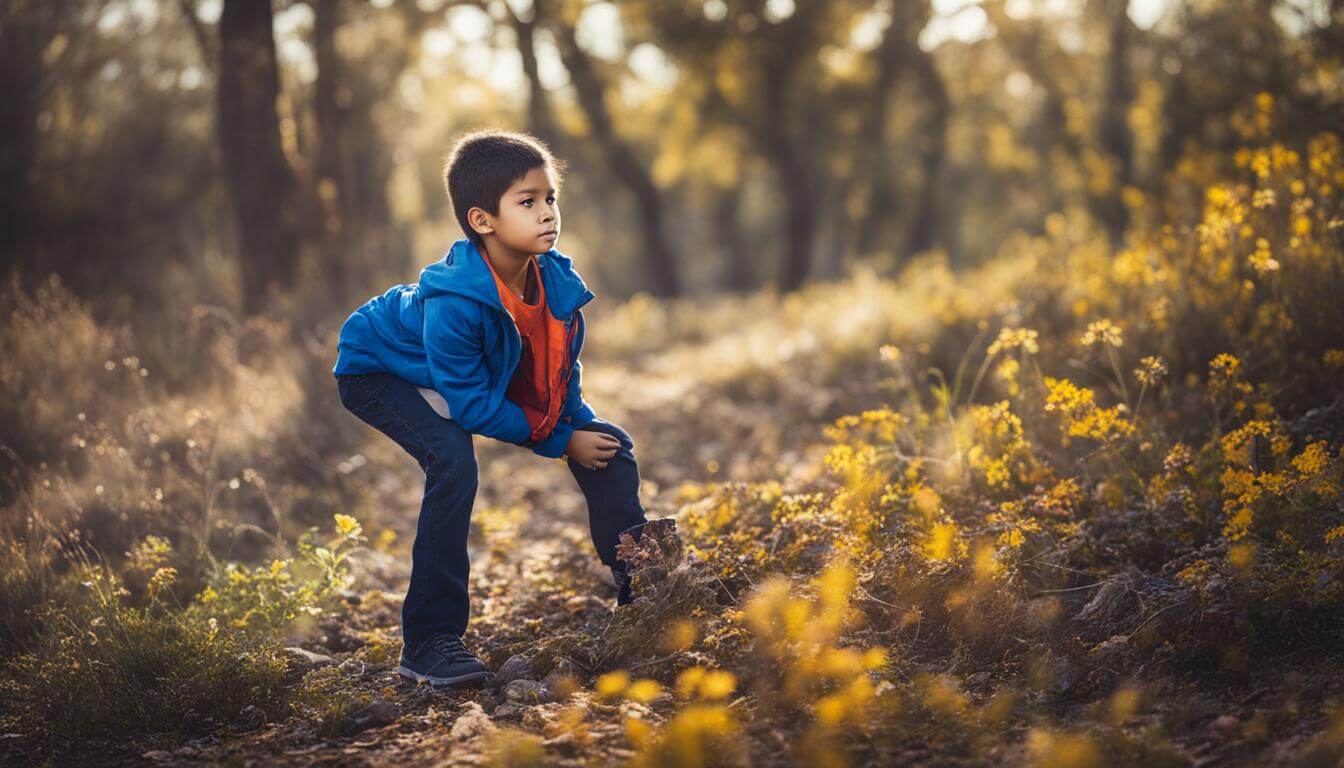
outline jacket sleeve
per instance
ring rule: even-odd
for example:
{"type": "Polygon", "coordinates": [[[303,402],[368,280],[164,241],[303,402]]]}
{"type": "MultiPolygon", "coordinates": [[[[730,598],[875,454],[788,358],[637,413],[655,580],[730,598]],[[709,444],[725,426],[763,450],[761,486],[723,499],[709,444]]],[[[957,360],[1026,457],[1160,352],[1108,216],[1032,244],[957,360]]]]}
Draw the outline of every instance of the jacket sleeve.
{"type": "Polygon", "coordinates": [[[479,323],[468,317],[459,304],[448,298],[443,296],[425,299],[423,337],[430,377],[434,388],[447,401],[450,417],[469,432],[528,447],[536,445],[530,440],[531,428],[521,407],[489,388],[489,373],[484,361],[482,332],[479,323]]]}

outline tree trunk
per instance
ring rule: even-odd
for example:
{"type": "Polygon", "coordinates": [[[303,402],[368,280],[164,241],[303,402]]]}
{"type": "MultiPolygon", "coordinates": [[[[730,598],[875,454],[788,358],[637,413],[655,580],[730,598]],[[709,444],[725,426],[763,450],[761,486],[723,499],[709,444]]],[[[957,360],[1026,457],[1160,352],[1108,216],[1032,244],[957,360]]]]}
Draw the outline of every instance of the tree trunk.
{"type": "Polygon", "coordinates": [[[47,77],[43,59],[44,52],[57,33],[57,21],[66,10],[63,2],[16,2],[0,4],[0,71],[5,73],[5,95],[0,100],[0,221],[0,272],[8,271],[18,260],[24,247],[41,232],[41,210],[38,204],[38,191],[32,183],[32,170],[38,144],[38,118],[43,108],[47,77]]]}
{"type": "Polygon", "coordinates": [[[577,44],[574,28],[562,20],[552,19],[562,59],[569,72],[594,138],[601,147],[612,173],[636,199],[644,245],[642,251],[651,280],[650,292],[662,298],[680,295],[681,287],[675,256],[664,231],[664,205],[660,194],[647,170],[629,146],[617,136],[605,100],[605,88],[586,53],[577,44]]]}
{"type": "Polygon", "coordinates": [[[939,197],[943,164],[946,158],[948,124],[951,106],[949,97],[932,55],[920,48],[913,43],[907,50],[911,60],[911,68],[924,101],[927,112],[920,135],[920,154],[921,184],[919,194],[908,222],[900,253],[902,261],[935,245],[939,240],[941,208],[939,197]]]}
{"type": "Polygon", "coordinates": [[[741,189],[738,184],[715,192],[715,205],[711,215],[711,222],[717,241],[721,245],[726,271],[726,287],[733,292],[744,293],[755,288],[755,272],[752,261],[753,255],[741,230],[738,220],[741,198],[741,189]]]}
{"type": "Polygon", "coordinates": [[[1127,14],[1128,0],[1101,1],[1109,26],[1109,48],[1106,61],[1106,82],[1103,108],[1099,120],[1099,140],[1102,149],[1110,159],[1114,176],[1107,194],[1093,203],[1094,209],[1106,227],[1113,246],[1120,246],[1130,218],[1122,196],[1123,188],[1133,183],[1134,166],[1133,149],[1133,137],[1126,118],[1133,98],[1133,87],[1128,69],[1128,56],[1131,24],[1127,14]]]}
{"type": "Polygon", "coordinates": [[[781,292],[787,293],[801,288],[811,272],[816,227],[816,203],[810,169],[802,156],[790,131],[790,102],[788,94],[793,85],[794,66],[789,57],[791,52],[785,51],[782,55],[773,57],[765,66],[764,116],[765,120],[763,141],[765,153],[774,167],[785,199],[784,228],[786,239],[780,285],[781,292]]]}
{"type": "Polygon", "coordinates": [[[233,207],[242,279],[244,311],[251,315],[265,309],[272,288],[289,289],[297,272],[301,240],[297,223],[301,215],[297,181],[282,149],[276,105],[279,87],[277,62],[272,27],[272,12],[269,0],[225,0],[219,21],[218,112],[217,128],[224,174],[233,207]]]}
{"type": "MultiPolygon", "coordinates": [[[[1023,70],[1045,92],[1041,108],[1028,131],[1033,151],[1039,160],[1036,187],[1041,197],[1037,207],[1043,212],[1061,209],[1065,203],[1054,177],[1053,158],[1055,150],[1062,150],[1072,163],[1081,163],[1082,149],[1079,139],[1068,131],[1065,105],[1067,89],[1054,72],[1061,70],[1067,57],[1060,55],[1058,46],[1047,22],[1036,20],[1015,20],[1006,14],[1003,2],[983,4],[1005,48],[1023,70]]],[[[1042,231],[1043,222],[1029,225],[1034,232],[1042,231]]]]}
{"type": "Polygon", "coordinates": [[[535,47],[535,32],[538,18],[544,16],[543,0],[533,0],[532,17],[525,21],[505,3],[505,7],[509,15],[517,38],[522,67],[529,84],[528,119],[528,128],[531,133],[541,139],[556,150],[558,135],[551,118],[548,95],[541,81],[535,47]]]}
{"type": "Polygon", "coordinates": [[[351,174],[346,155],[344,136],[345,117],[338,93],[343,75],[341,64],[335,45],[335,33],[340,24],[339,0],[315,0],[313,40],[317,70],[314,97],[317,137],[316,170],[318,195],[321,206],[323,251],[329,287],[335,300],[343,301],[350,291],[347,266],[351,255],[347,248],[350,241],[347,214],[350,210],[351,174]]]}
{"type": "MultiPolygon", "coordinates": [[[[377,103],[387,92],[366,70],[343,59],[335,43],[338,32],[344,24],[353,23],[363,4],[342,0],[309,0],[315,9],[314,46],[318,69],[314,92],[314,109],[317,127],[316,190],[322,223],[323,267],[336,299],[355,300],[367,295],[369,282],[385,279],[388,271],[400,271],[397,265],[413,266],[408,234],[393,222],[387,191],[391,170],[389,150],[373,117],[377,103]]],[[[399,73],[410,63],[404,48],[375,54],[386,72],[399,73]]],[[[408,18],[409,35],[414,36],[424,18],[417,13],[408,18]]],[[[411,4],[398,7],[408,12],[416,8],[411,4]]]]}
{"type": "Polygon", "coordinates": [[[859,255],[864,256],[882,248],[887,229],[884,225],[894,210],[895,192],[892,187],[892,174],[885,144],[886,128],[890,116],[889,102],[890,94],[899,79],[900,68],[905,58],[903,54],[906,27],[894,16],[886,29],[881,43],[875,51],[876,74],[861,136],[861,145],[873,154],[873,161],[861,170],[868,175],[868,203],[863,219],[858,226],[857,249],[859,255]]]}

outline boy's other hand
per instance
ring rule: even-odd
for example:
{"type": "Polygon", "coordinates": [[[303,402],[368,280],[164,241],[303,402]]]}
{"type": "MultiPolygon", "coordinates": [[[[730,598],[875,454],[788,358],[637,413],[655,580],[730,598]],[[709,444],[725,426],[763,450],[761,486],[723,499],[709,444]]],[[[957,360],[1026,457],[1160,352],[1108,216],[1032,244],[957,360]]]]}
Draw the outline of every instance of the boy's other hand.
{"type": "Polygon", "coordinates": [[[602,432],[580,429],[575,429],[572,434],[564,454],[587,468],[594,469],[605,467],[618,450],[620,443],[615,436],[602,432]]]}

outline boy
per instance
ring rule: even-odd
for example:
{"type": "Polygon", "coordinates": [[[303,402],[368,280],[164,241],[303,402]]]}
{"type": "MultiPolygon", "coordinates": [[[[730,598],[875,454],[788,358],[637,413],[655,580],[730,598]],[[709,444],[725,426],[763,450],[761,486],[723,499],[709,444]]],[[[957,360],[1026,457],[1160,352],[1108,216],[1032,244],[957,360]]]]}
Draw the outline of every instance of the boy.
{"type": "Polygon", "coordinates": [[[487,667],[461,641],[469,617],[467,535],[479,475],[471,437],[473,433],[524,446],[544,457],[565,459],[587,501],[592,542],[618,585],[617,605],[631,602],[629,577],[614,552],[621,531],[637,536],[646,516],[638,496],[639,476],[631,438],[621,427],[597,417],[581,396],[579,355],[587,327],[580,308],[596,297],[556,248],[561,222],[555,191],[563,165],[535,138],[511,131],[477,131],[464,136],[454,147],[444,170],[444,182],[465,239],[457,241],[443,259],[422,269],[418,283],[395,286],[351,313],[341,329],[334,371],[342,403],[359,418],[388,435],[416,459],[427,476],[413,549],[411,582],[402,608],[403,646],[398,673],[437,686],[477,685],[488,677],[487,667]]]}

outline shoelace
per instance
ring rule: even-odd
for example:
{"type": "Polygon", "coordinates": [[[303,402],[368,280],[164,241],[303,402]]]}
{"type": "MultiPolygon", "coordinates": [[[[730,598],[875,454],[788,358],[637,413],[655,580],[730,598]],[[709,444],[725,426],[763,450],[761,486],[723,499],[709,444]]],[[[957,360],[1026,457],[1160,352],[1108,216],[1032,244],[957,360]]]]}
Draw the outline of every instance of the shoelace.
{"type": "Polygon", "coordinates": [[[433,637],[431,641],[431,647],[450,661],[470,661],[477,660],[475,656],[464,644],[460,637],[444,634],[433,637]]]}

